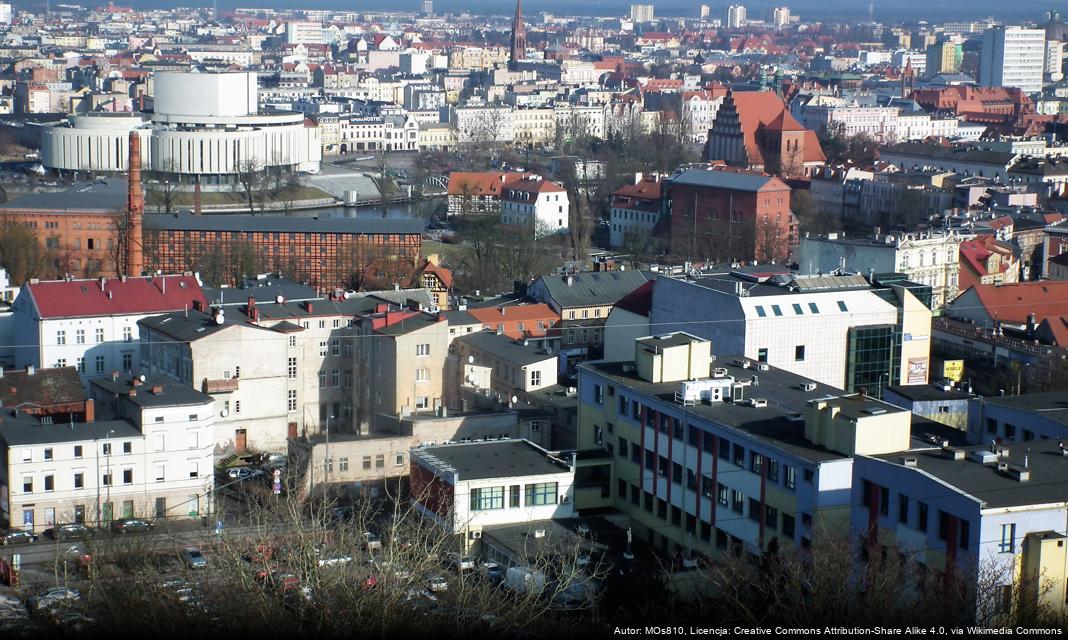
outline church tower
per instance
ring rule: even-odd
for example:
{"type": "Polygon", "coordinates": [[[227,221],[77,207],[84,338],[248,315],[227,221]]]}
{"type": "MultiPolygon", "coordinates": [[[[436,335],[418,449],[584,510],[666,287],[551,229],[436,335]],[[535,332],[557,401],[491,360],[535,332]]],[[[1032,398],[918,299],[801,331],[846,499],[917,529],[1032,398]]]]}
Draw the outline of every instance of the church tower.
{"type": "Polygon", "coordinates": [[[525,58],[526,54],[527,42],[525,27],[522,15],[521,0],[517,0],[516,12],[512,24],[511,40],[509,62],[509,70],[516,70],[518,61],[525,58]]]}

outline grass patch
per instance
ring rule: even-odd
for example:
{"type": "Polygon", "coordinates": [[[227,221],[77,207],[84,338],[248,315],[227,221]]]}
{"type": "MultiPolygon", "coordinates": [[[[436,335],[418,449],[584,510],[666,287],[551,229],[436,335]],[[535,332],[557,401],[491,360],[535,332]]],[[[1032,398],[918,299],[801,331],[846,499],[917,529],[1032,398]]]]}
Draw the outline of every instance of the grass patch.
{"type": "MultiPolygon", "coordinates": [[[[285,187],[276,192],[274,190],[266,192],[265,202],[279,202],[290,201],[295,203],[308,200],[332,199],[331,195],[318,187],[308,186],[298,186],[294,187],[285,187]]],[[[201,201],[203,206],[217,206],[221,205],[240,206],[247,206],[244,192],[226,191],[201,191],[201,201]]],[[[173,206],[177,208],[190,208],[194,206],[194,192],[185,190],[172,193],[173,206]]],[[[149,189],[146,192],[147,205],[151,206],[162,203],[162,194],[149,189]]],[[[258,205],[261,200],[260,196],[254,196],[258,205]]]]}

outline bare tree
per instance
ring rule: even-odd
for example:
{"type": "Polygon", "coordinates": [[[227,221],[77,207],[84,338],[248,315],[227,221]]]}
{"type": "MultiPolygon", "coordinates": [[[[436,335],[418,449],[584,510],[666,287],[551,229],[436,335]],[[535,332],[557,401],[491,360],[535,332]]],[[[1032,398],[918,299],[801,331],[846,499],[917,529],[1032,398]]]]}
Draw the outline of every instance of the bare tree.
{"type": "Polygon", "coordinates": [[[235,186],[244,194],[250,213],[255,213],[255,200],[262,195],[261,192],[265,185],[266,176],[262,162],[254,156],[248,156],[241,161],[238,167],[235,186]]]}

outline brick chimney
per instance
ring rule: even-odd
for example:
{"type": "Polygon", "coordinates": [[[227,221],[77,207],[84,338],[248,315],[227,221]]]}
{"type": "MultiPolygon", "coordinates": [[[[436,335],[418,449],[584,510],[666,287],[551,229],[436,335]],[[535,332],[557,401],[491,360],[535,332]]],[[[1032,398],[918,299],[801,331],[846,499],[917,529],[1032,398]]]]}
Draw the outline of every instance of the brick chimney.
{"type": "Polygon", "coordinates": [[[141,276],[144,270],[143,251],[142,225],[144,210],[144,199],[141,187],[141,165],[140,138],[136,130],[130,132],[129,141],[128,200],[127,210],[126,253],[126,273],[131,276],[141,276]]]}
{"type": "Polygon", "coordinates": [[[95,404],[93,399],[87,399],[84,404],[84,422],[91,423],[95,421],[95,404]]]}

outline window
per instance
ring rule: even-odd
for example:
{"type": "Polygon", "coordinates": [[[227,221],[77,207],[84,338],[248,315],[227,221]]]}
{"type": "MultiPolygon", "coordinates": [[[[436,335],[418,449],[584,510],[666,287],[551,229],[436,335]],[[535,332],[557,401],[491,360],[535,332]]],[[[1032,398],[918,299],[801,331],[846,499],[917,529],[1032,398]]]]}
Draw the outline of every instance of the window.
{"type": "Polygon", "coordinates": [[[774,530],[778,528],[778,510],[768,505],[765,505],[765,526],[770,529],[774,530]]]}
{"type": "Polygon", "coordinates": [[[56,332],[56,345],[66,345],[66,332],[62,330],[56,332]]]}
{"type": "Polygon", "coordinates": [[[717,503],[724,507],[728,507],[728,488],[721,483],[717,483],[717,503]]]}
{"type": "Polygon", "coordinates": [[[525,506],[536,506],[556,504],[558,487],[555,481],[550,483],[543,483],[527,484],[525,488],[525,506]]]}
{"type": "Polygon", "coordinates": [[[288,341],[289,347],[296,347],[296,336],[295,336],[290,335],[288,341]]]}
{"type": "Polygon", "coordinates": [[[796,489],[796,468],[788,465],[783,465],[783,482],[785,487],[789,489],[796,489]]]}
{"type": "Polygon", "coordinates": [[[598,384],[594,384],[594,400],[596,404],[600,405],[604,405],[604,387],[598,384]]]}
{"type": "Polygon", "coordinates": [[[801,305],[797,303],[792,303],[792,307],[796,315],[803,315],[803,311],[801,305]]]}
{"type": "Polygon", "coordinates": [[[768,360],[768,350],[769,349],[765,348],[758,349],[758,354],[757,358],[758,362],[766,363],[768,360]]]}
{"type": "Polygon", "coordinates": [[[67,366],[67,362],[65,358],[58,358],[57,361],[56,367],[58,368],[62,368],[67,366]]]}
{"type": "Polygon", "coordinates": [[[95,342],[100,343],[104,341],[104,328],[95,328],[95,342]]]}
{"type": "Polygon", "coordinates": [[[297,358],[291,356],[288,360],[288,379],[297,379],[297,358]]]}
{"type": "Polygon", "coordinates": [[[79,489],[84,487],[84,472],[76,472],[74,475],[74,488],[79,489]]]}
{"type": "Polygon", "coordinates": [[[758,475],[762,473],[764,457],[754,451],[750,451],[750,471],[758,475]]]}
{"type": "Polygon", "coordinates": [[[786,536],[792,539],[795,534],[795,517],[789,514],[783,513],[782,516],[782,523],[781,532],[786,536]]]}
{"type": "Polygon", "coordinates": [[[1016,527],[1014,523],[1004,524],[1001,527],[1001,540],[999,546],[999,552],[1004,553],[1014,553],[1015,549],[1015,531],[1016,527]]]}
{"type": "Polygon", "coordinates": [[[133,484],[133,469],[123,469],[123,485],[129,485],[133,484]]]}
{"type": "Polygon", "coordinates": [[[33,493],[33,476],[23,476],[23,493],[33,493]]]}
{"type": "Polygon", "coordinates": [[[795,361],[804,361],[805,357],[805,345],[795,345],[795,361]]]}
{"type": "Polygon", "coordinates": [[[332,339],[330,342],[331,348],[331,354],[334,356],[340,356],[340,340],[336,339],[332,339]]]}
{"type": "Polygon", "coordinates": [[[132,342],[132,329],[129,327],[123,327],[123,338],[124,342],[132,342]]]}
{"type": "Polygon", "coordinates": [[[731,488],[731,494],[732,510],[740,514],[743,512],[745,498],[744,494],[731,488]]]}
{"type": "Polygon", "coordinates": [[[75,445],[74,448],[74,453],[73,457],[76,458],[82,458],[83,456],[83,450],[82,445],[75,445]]]}
{"type": "Polygon", "coordinates": [[[165,465],[162,463],[156,463],[155,466],[155,480],[158,482],[163,482],[165,479],[165,465]]]}
{"type": "MultiPolygon", "coordinates": [[[[809,309],[812,314],[819,314],[820,312],[816,302],[809,302],[808,305],[809,309]]],[[[786,517],[784,513],[784,521],[787,516],[786,517]]]]}
{"type": "Polygon", "coordinates": [[[122,364],[123,370],[128,371],[132,369],[132,353],[122,353],[122,364]]]}
{"type": "Polygon", "coordinates": [[[763,318],[767,315],[765,310],[763,306],[757,305],[755,309],[759,317],[763,318]]]}
{"type": "Polygon", "coordinates": [[[520,506],[520,493],[521,485],[511,485],[509,489],[509,508],[516,508],[520,506]]]}
{"type": "Polygon", "coordinates": [[[421,344],[416,344],[416,357],[428,357],[430,354],[430,343],[425,343],[421,344]]]}
{"type": "Polygon", "coordinates": [[[112,448],[111,443],[104,443],[102,446],[102,455],[108,456],[112,454],[111,453],[112,448]]]}
{"type": "Polygon", "coordinates": [[[110,473],[104,473],[102,479],[102,486],[111,486],[112,482],[112,477],[110,473]]]}
{"type": "Polygon", "coordinates": [[[194,459],[188,459],[187,462],[187,472],[189,478],[199,478],[199,465],[198,460],[194,459]]]}
{"type": "Polygon", "coordinates": [[[837,300],[837,305],[840,311],[844,312],[848,312],[848,309],[845,302],[841,300],[839,300],[838,302],[837,300]]]}
{"type": "Polygon", "coordinates": [[[918,518],[917,528],[921,531],[927,532],[928,526],[928,506],[923,502],[917,502],[918,518]]]}
{"type": "Polygon", "coordinates": [[[729,441],[723,438],[719,438],[718,443],[719,443],[718,450],[719,454],[719,458],[726,461],[730,459],[731,445],[729,441]]]}
{"type": "Polygon", "coordinates": [[[54,491],[54,475],[50,474],[44,476],[44,489],[46,492],[50,492],[54,491]]]}
{"type": "Polygon", "coordinates": [[[530,386],[535,387],[540,386],[541,376],[541,372],[537,370],[530,371],[530,386]]]}
{"type": "Polygon", "coordinates": [[[766,469],[767,467],[766,476],[768,481],[777,483],[779,478],[780,464],[778,461],[770,459],[766,459],[766,469]]]}
{"type": "Polygon", "coordinates": [[[339,369],[333,369],[331,372],[331,386],[334,388],[340,388],[341,384],[341,373],[339,369]]]}
{"type": "Polygon", "coordinates": [[[901,523],[907,524],[908,520],[909,506],[909,500],[907,496],[903,494],[899,494],[899,509],[898,518],[901,523]]]}
{"type": "Polygon", "coordinates": [[[504,508],[504,486],[500,487],[478,488],[471,489],[470,502],[470,507],[472,511],[480,511],[504,508]]]}
{"type": "Polygon", "coordinates": [[[53,449],[51,448],[45,448],[44,451],[44,460],[52,460],[53,458],[53,449]]]}
{"type": "Polygon", "coordinates": [[[363,456],[362,461],[362,468],[365,470],[370,470],[372,467],[372,461],[371,456],[363,456]]]}
{"type": "Polygon", "coordinates": [[[381,469],[385,467],[384,458],[384,454],[379,454],[375,456],[375,469],[381,469]]]}
{"type": "Polygon", "coordinates": [[[328,353],[328,345],[327,341],[320,341],[319,346],[319,357],[326,357],[328,353]]]}
{"type": "Polygon", "coordinates": [[[778,317],[783,315],[781,309],[778,305],[771,305],[774,315],[778,317]]]}
{"type": "Polygon", "coordinates": [[[682,485],[682,466],[678,463],[672,462],[671,467],[672,467],[672,471],[671,475],[673,483],[682,485]]]}
{"type": "Polygon", "coordinates": [[[760,517],[761,509],[761,505],[759,501],[753,498],[749,498],[748,503],[748,517],[750,520],[759,521],[760,517]]]}
{"type": "Polygon", "coordinates": [[[104,372],[105,368],[105,360],[104,356],[95,356],[95,370],[98,374],[104,372]]]}
{"type": "Polygon", "coordinates": [[[76,340],[76,344],[85,344],[85,333],[84,329],[77,329],[75,333],[76,340]]]}
{"type": "Polygon", "coordinates": [[[85,362],[84,357],[76,357],[76,367],[79,373],[85,373],[85,362]]]}
{"type": "Polygon", "coordinates": [[[737,444],[735,444],[733,448],[733,462],[736,466],[740,467],[744,467],[745,453],[745,448],[737,444]]]}
{"type": "Polygon", "coordinates": [[[340,472],[347,472],[349,464],[347,456],[339,458],[339,463],[338,467],[340,472]]]}
{"type": "Polygon", "coordinates": [[[132,453],[132,441],[127,441],[123,443],[123,454],[128,455],[132,453]]]}
{"type": "Polygon", "coordinates": [[[429,373],[430,373],[428,368],[418,368],[415,372],[415,381],[418,383],[424,383],[429,381],[429,373]]]}
{"type": "Polygon", "coordinates": [[[297,411],[297,394],[296,390],[288,390],[288,411],[297,411]]]}

